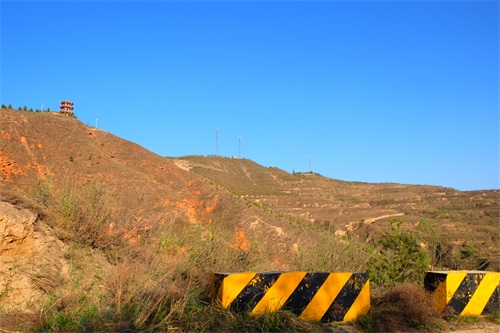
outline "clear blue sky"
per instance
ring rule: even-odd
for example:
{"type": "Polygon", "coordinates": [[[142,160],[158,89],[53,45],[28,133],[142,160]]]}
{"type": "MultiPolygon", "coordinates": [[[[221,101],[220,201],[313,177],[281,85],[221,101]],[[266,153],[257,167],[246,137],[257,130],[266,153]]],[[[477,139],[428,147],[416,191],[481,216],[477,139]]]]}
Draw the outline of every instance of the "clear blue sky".
{"type": "Polygon", "coordinates": [[[499,3],[495,1],[218,1],[145,1],[22,2],[1,1],[1,104],[56,110],[61,99],[74,101],[76,116],[86,124],[99,127],[163,156],[206,155],[216,153],[216,132],[218,128],[220,156],[239,156],[238,137],[241,141],[242,156],[265,166],[273,166],[289,171],[309,171],[309,159],[313,171],[334,179],[353,181],[439,185],[464,190],[499,188],[499,3]]]}

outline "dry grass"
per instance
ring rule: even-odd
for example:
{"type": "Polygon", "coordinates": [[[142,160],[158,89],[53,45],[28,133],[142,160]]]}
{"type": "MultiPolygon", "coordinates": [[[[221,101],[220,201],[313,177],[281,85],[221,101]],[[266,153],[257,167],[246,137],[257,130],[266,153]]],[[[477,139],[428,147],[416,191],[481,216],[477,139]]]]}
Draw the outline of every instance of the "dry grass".
{"type": "MultiPolygon", "coordinates": [[[[78,245],[72,249],[71,258],[75,261],[73,277],[92,268],[85,261],[89,258],[85,253],[104,250],[104,255],[109,258],[115,258],[101,276],[96,275],[91,277],[92,281],[75,283],[71,286],[48,289],[49,294],[40,322],[39,329],[46,331],[99,330],[114,331],[132,330],[137,331],[165,331],[175,328],[181,331],[206,331],[218,326],[225,317],[230,331],[234,331],[241,321],[251,322],[241,318],[234,323],[234,319],[231,315],[220,317],[220,313],[210,301],[210,291],[214,270],[222,270],[228,267],[236,271],[252,269],[260,262],[257,248],[251,246],[244,250],[231,248],[231,235],[225,233],[213,225],[202,226],[194,225],[178,230],[169,225],[157,225],[154,233],[144,232],[140,234],[139,241],[133,245],[123,241],[120,246],[93,248],[87,243],[75,241],[78,245]],[[63,295],[70,295],[75,302],[63,302],[63,295]]],[[[257,321],[248,325],[255,327],[257,321]]]]}
{"type": "Polygon", "coordinates": [[[38,322],[38,318],[35,314],[31,313],[23,312],[9,312],[11,313],[0,314],[0,332],[15,332],[32,331],[36,329],[38,322]]]}
{"type": "Polygon", "coordinates": [[[420,331],[437,331],[442,324],[442,319],[434,312],[435,306],[432,299],[426,290],[414,284],[408,283],[404,283],[398,285],[379,296],[373,296],[371,309],[369,314],[365,317],[357,321],[358,325],[366,331],[373,332],[397,332],[420,331]]]}
{"type": "MultiPolygon", "coordinates": [[[[40,204],[53,209],[57,219],[52,220],[52,227],[57,228],[71,246],[67,256],[72,268],[67,279],[62,279],[58,266],[37,275],[34,283],[47,294],[45,303],[35,316],[22,321],[19,314],[0,318],[0,324],[6,322],[5,327],[23,331],[157,331],[202,332],[212,331],[229,332],[309,332],[326,330],[324,326],[303,320],[289,312],[281,311],[255,316],[231,313],[210,300],[213,271],[263,271],[275,269],[275,263],[268,261],[268,254],[257,238],[247,233],[249,241],[244,247],[234,247],[234,235],[218,227],[217,223],[196,225],[175,221],[169,222],[159,221],[145,228],[121,221],[109,211],[109,196],[101,184],[91,183],[79,189],[67,187],[52,193],[46,191],[50,186],[40,189],[40,204]]],[[[371,313],[360,319],[357,324],[366,331],[389,332],[419,330],[436,330],[440,320],[432,311],[431,299],[423,289],[411,284],[401,284],[379,297],[373,297],[371,313]]],[[[320,234],[319,241],[301,245],[292,269],[310,271],[359,271],[367,261],[365,247],[356,245],[348,240],[340,240],[330,233],[320,234]]]]}
{"type": "Polygon", "coordinates": [[[305,244],[299,248],[298,254],[295,259],[293,269],[301,271],[320,271],[327,272],[346,271],[357,272],[366,266],[367,255],[366,244],[362,243],[356,243],[352,240],[348,239],[340,239],[332,233],[327,232],[323,232],[318,235],[318,240],[305,244]]]}

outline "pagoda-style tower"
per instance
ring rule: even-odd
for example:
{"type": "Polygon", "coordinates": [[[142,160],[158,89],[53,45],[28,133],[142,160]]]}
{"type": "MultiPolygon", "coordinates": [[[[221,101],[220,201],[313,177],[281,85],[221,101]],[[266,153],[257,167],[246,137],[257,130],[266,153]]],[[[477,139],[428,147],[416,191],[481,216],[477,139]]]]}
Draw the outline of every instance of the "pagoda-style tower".
{"type": "Polygon", "coordinates": [[[71,115],[73,114],[73,107],[74,103],[67,100],[65,100],[60,102],[60,113],[71,115]]]}

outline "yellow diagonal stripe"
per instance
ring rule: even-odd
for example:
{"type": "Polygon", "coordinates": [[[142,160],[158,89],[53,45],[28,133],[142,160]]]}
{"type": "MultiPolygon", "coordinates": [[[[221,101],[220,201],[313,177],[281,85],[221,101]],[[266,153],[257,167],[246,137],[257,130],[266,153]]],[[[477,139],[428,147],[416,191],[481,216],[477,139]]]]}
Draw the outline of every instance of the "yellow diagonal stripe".
{"type": "Polygon", "coordinates": [[[448,302],[447,300],[446,283],[445,281],[441,282],[434,291],[432,295],[435,303],[435,309],[437,313],[444,311],[448,302]]]}
{"type": "Polygon", "coordinates": [[[493,272],[491,273],[486,273],[479,285],[466,306],[460,315],[480,315],[484,309],[490,298],[500,282],[500,273],[493,272]]]}
{"type": "Polygon", "coordinates": [[[230,274],[224,278],[222,283],[218,291],[217,297],[221,302],[223,308],[227,308],[248,284],[253,278],[257,274],[254,272],[247,272],[249,273],[244,273],[230,274]]]}
{"type": "Polygon", "coordinates": [[[357,297],[352,305],[349,309],[344,317],[343,321],[351,321],[357,319],[360,315],[367,314],[369,310],[370,306],[370,292],[369,279],[365,284],[357,297]]]}
{"type": "Polygon", "coordinates": [[[467,274],[467,271],[454,271],[456,272],[451,272],[447,275],[446,282],[446,287],[447,291],[446,296],[446,303],[448,304],[454,295],[463,280],[467,274]]]}
{"type": "Polygon", "coordinates": [[[287,273],[282,273],[273,285],[267,290],[262,298],[257,304],[254,308],[251,313],[253,314],[265,312],[273,312],[279,310],[298,286],[306,274],[306,272],[289,272],[287,273]]]}
{"type": "Polygon", "coordinates": [[[299,317],[309,320],[320,320],[328,309],[337,296],[353,273],[331,273],[328,277],[311,301],[299,317]]]}

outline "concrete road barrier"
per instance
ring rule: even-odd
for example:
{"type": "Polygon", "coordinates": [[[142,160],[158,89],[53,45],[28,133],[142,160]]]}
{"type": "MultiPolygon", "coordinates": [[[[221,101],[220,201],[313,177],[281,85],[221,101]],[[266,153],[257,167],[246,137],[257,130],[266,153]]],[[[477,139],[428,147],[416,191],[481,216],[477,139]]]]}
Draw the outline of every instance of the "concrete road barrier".
{"type": "Polygon", "coordinates": [[[463,316],[488,314],[500,312],[500,273],[496,272],[476,271],[428,271],[425,275],[424,282],[425,288],[431,292],[436,304],[436,312],[448,311],[463,316]]]}
{"type": "Polygon", "coordinates": [[[245,272],[243,273],[214,273],[213,298],[220,302],[223,307],[235,312],[247,311],[253,314],[283,310],[288,310],[305,319],[324,322],[345,321],[355,320],[359,316],[367,313],[370,307],[370,287],[367,273],[332,273],[320,272],[316,273],[298,272],[245,272]]]}

